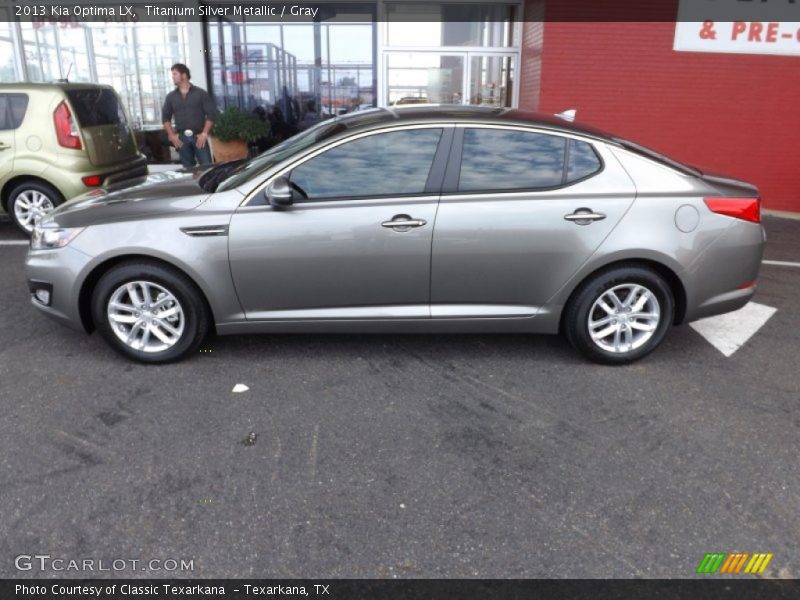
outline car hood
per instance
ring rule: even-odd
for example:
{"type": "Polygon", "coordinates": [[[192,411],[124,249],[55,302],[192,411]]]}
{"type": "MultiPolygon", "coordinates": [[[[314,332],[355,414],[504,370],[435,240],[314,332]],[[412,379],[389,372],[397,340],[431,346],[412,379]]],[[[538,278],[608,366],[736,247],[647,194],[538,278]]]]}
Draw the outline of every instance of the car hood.
{"type": "Polygon", "coordinates": [[[198,206],[209,197],[209,193],[200,188],[197,181],[198,172],[175,172],[151,174],[144,184],[116,191],[95,190],[74,198],[55,209],[42,223],[56,222],[60,227],[83,227],[103,223],[131,220],[191,210],[198,206]]]}

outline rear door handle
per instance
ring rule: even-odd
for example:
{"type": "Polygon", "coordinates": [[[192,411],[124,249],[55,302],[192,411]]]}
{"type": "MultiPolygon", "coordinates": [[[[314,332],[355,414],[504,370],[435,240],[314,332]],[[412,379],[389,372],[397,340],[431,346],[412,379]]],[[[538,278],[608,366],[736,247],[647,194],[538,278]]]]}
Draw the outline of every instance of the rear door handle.
{"type": "Polygon", "coordinates": [[[391,228],[397,231],[407,231],[412,228],[420,227],[426,225],[427,221],[423,219],[415,219],[407,215],[397,215],[391,220],[380,223],[383,228],[391,228]]]}
{"type": "Polygon", "coordinates": [[[595,221],[602,220],[606,218],[605,214],[595,212],[589,208],[578,208],[573,213],[565,215],[564,219],[575,223],[579,225],[588,225],[595,221]]]}

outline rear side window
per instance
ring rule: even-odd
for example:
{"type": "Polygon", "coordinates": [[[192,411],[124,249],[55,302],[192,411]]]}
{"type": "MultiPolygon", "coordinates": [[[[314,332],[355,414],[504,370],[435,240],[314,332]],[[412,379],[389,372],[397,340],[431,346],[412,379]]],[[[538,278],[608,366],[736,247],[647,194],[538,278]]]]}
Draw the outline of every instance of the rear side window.
{"type": "Polygon", "coordinates": [[[87,127],[113,125],[126,122],[123,110],[119,104],[116,94],[110,89],[99,88],[91,89],[68,90],[66,93],[75,112],[80,126],[87,127]]]}
{"type": "Polygon", "coordinates": [[[591,145],[585,142],[574,140],[570,140],[568,163],[566,177],[566,182],[568,183],[583,179],[599,171],[603,166],[591,145]]]}
{"type": "Polygon", "coordinates": [[[564,173],[566,138],[539,133],[509,130],[485,129],[465,129],[464,136],[462,161],[458,187],[458,191],[489,191],[550,188],[562,185],[564,173]]]}
{"type": "Polygon", "coordinates": [[[22,124],[27,110],[28,102],[28,96],[25,94],[0,94],[0,130],[10,130],[17,129],[22,124]]]}

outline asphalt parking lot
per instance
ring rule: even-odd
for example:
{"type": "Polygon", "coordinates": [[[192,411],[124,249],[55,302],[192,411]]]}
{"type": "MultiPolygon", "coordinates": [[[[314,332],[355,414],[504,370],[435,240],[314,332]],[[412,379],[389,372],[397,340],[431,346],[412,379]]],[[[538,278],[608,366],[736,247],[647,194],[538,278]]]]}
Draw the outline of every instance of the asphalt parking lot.
{"type": "MultiPolygon", "coordinates": [[[[41,554],[68,560],[192,560],[193,570],[167,573],[172,577],[522,577],[691,577],[706,552],[774,552],[765,577],[800,577],[800,482],[796,476],[800,427],[800,268],[767,264],[762,270],[755,302],[778,309],[741,348],[728,358],[689,325],[675,328],[655,354],[629,367],[613,368],[585,363],[562,338],[543,336],[268,336],[215,338],[195,358],[176,365],[145,367],[118,357],[97,335],[85,337],[54,323],[30,307],[23,271],[24,245],[0,245],[0,386],[0,577],[165,576],[150,566],[94,573],[15,568],[15,556],[41,554]],[[249,391],[232,393],[235,384],[245,384],[249,391]]],[[[767,217],[767,260],[800,262],[800,222],[767,217]]],[[[8,222],[0,222],[0,242],[21,239],[8,222]]]]}

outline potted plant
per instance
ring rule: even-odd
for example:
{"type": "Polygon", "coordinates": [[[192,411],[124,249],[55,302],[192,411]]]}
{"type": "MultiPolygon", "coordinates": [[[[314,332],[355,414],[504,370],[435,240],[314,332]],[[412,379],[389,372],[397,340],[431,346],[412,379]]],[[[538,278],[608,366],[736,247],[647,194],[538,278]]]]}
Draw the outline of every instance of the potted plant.
{"type": "Polygon", "coordinates": [[[248,154],[247,145],[268,134],[269,130],[269,125],[253,114],[242,112],[237,106],[229,106],[218,114],[211,133],[212,148],[215,162],[222,162],[247,158],[248,154]]]}

